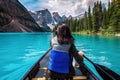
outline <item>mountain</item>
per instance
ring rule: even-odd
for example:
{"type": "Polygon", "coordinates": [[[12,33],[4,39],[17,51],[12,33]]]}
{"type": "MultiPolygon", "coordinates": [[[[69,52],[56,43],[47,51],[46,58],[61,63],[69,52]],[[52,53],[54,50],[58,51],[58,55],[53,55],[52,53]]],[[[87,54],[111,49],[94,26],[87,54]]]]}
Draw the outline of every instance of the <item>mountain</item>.
{"type": "Polygon", "coordinates": [[[73,18],[72,15],[69,15],[68,18],[69,20],[73,18]]]}
{"type": "Polygon", "coordinates": [[[62,21],[65,21],[67,18],[64,14],[62,17],[62,21]]]}
{"type": "Polygon", "coordinates": [[[0,0],[0,32],[34,32],[38,31],[36,32],[42,31],[46,31],[40,27],[39,26],[35,21],[31,15],[29,13],[25,7],[17,0],[0,0]]]}
{"type": "Polygon", "coordinates": [[[64,15],[61,17],[58,12],[53,12],[52,15],[48,9],[44,9],[42,10],[41,10],[33,12],[29,11],[29,12],[34,19],[38,24],[38,25],[48,31],[52,31],[54,29],[55,25],[59,23],[60,22],[65,21],[67,19],[81,19],[84,15],[85,14],[81,14],[75,17],[71,17],[73,16],[71,15],[68,17],[67,17],[64,15]]]}
{"type": "Polygon", "coordinates": [[[84,17],[84,12],[83,14],[79,14],[78,16],[73,17],[74,21],[76,18],[78,20],[84,17]]]}
{"type": "Polygon", "coordinates": [[[43,9],[43,10],[32,12],[30,12],[31,15],[35,20],[38,24],[40,26],[48,31],[51,31],[50,27],[46,24],[51,24],[53,20],[52,21],[52,16],[50,12],[49,13],[48,9],[43,9]]]}
{"type": "Polygon", "coordinates": [[[53,12],[52,15],[48,9],[44,9],[42,10],[37,11],[33,12],[29,11],[31,12],[29,12],[34,19],[40,26],[48,31],[52,31],[56,24],[65,20],[66,18],[66,16],[65,15],[61,17],[58,13],[59,12],[53,12]]]}
{"type": "Polygon", "coordinates": [[[61,16],[59,16],[58,12],[53,12],[53,16],[54,22],[55,24],[61,22],[62,20],[61,16]]]}

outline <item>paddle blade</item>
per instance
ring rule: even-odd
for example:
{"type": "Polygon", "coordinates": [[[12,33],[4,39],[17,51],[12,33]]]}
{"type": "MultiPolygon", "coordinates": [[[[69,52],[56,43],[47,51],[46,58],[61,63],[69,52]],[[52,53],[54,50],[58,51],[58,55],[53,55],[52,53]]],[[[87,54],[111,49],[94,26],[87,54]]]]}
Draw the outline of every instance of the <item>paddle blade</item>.
{"type": "Polygon", "coordinates": [[[102,65],[97,64],[95,65],[94,65],[97,71],[104,80],[120,80],[120,75],[116,73],[108,68],[102,65]]]}

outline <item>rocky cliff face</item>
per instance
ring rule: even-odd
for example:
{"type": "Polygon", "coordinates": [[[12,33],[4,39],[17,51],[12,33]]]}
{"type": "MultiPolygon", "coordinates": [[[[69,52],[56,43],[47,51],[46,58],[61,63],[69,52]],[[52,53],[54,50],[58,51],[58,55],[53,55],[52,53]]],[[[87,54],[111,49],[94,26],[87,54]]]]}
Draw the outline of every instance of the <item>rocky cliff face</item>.
{"type": "Polygon", "coordinates": [[[58,23],[62,21],[61,15],[60,17],[58,13],[59,12],[53,12],[53,18],[55,23],[58,23]]]}
{"type": "Polygon", "coordinates": [[[52,21],[52,16],[50,12],[49,13],[48,9],[45,9],[43,10],[32,12],[30,12],[31,15],[39,25],[40,26],[43,28],[44,28],[48,31],[51,31],[50,27],[46,24],[51,24],[53,20],[52,21]]]}
{"type": "Polygon", "coordinates": [[[68,17],[69,20],[73,18],[70,14],[68,17]]]}
{"type": "Polygon", "coordinates": [[[67,18],[64,14],[62,17],[57,13],[59,12],[54,12],[51,14],[48,9],[43,9],[43,10],[32,12],[31,11],[29,12],[36,22],[43,28],[44,28],[49,31],[53,30],[54,26],[58,23],[63,21],[67,19],[67,18]]]}
{"type": "Polygon", "coordinates": [[[66,20],[67,18],[64,14],[62,17],[62,21],[66,20]]]}
{"type": "Polygon", "coordinates": [[[0,32],[26,32],[41,31],[45,31],[40,27],[39,26],[32,17],[24,6],[17,0],[0,0],[0,32]]]}

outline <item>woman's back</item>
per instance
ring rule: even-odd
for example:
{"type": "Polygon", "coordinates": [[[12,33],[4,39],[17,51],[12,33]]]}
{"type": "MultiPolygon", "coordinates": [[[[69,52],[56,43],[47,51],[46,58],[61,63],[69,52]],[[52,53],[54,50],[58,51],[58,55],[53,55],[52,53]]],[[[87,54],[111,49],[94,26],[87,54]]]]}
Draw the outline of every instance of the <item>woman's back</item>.
{"type": "Polygon", "coordinates": [[[75,56],[76,56],[77,59],[79,59],[80,63],[83,61],[81,57],[79,57],[78,51],[76,49],[74,45],[74,40],[72,36],[68,25],[64,24],[63,24],[59,26],[58,27],[56,32],[56,36],[52,38],[51,42],[51,46],[52,48],[50,56],[50,60],[48,68],[49,69],[51,74],[51,78],[59,79],[63,78],[61,79],[66,79],[64,78],[72,80],[72,78],[75,74],[74,69],[72,65],[72,57],[75,56]]]}

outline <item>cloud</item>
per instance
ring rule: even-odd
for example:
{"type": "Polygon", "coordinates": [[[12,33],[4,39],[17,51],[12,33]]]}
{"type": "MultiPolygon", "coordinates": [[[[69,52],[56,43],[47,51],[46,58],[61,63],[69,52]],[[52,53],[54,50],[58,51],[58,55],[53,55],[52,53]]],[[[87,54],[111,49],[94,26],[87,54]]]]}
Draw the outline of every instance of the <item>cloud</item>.
{"type": "MultiPolygon", "coordinates": [[[[27,8],[28,9],[33,11],[34,10],[39,10],[43,8],[47,8],[51,13],[54,12],[58,12],[61,16],[64,15],[70,16],[68,15],[76,16],[80,14],[84,13],[84,11],[87,11],[89,5],[93,6],[94,2],[99,1],[101,1],[99,0],[23,0],[21,1],[25,4],[23,5],[28,5],[26,6],[27,8]]],[[[103,2],[101,3],[108,3],[109,0],[101,0],[103,2]]]]}
{"type": "MultiPolygon", "coordinates": [[[[59,12],[60,15],[65,15],[70,16],[68,15],[76,16],[83,13],[85,11],[87,11],[89,5],[93,6],[94,2],[99,1],[97,0],[49,0],[42,4],[42,7],[47,8],[52,12],[59,12]]],[[[104,3],[108,3],[108,0],[101,0],[103,4],[104,3]]]]}

